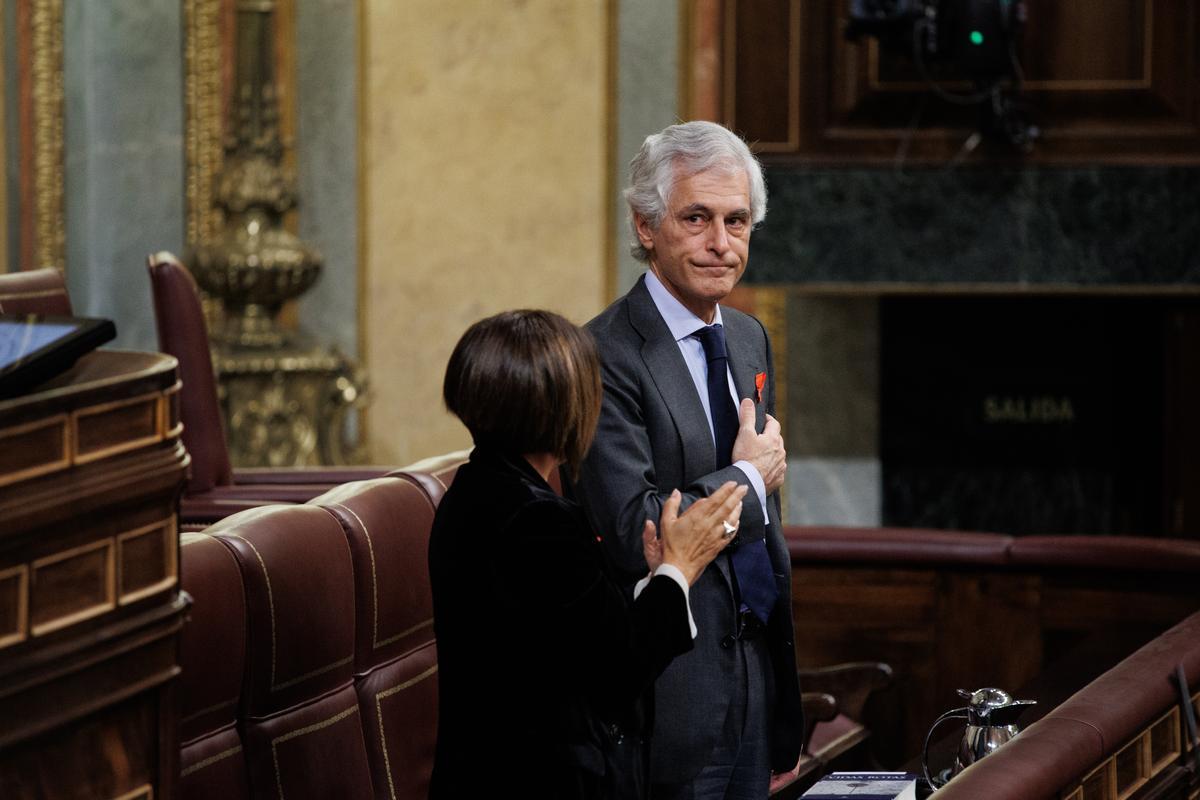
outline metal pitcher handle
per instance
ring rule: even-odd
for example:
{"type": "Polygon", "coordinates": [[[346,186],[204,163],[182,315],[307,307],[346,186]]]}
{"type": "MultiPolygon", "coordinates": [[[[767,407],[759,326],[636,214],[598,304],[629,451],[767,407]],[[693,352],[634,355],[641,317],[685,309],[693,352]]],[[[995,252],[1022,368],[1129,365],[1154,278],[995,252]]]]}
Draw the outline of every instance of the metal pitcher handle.
{"type": "Polygon", "coordinates": [[[926,736],[923,749],[922,760],[923,773],[927,782],[932,789],[940,788],[945,782],[935,783],[928,766],[928,748],[934,732],[941,724],[947,720],[957,718],[968,719],[968,707],[961,707],[946,712],[939,717],[930,728],[926,736]]]}

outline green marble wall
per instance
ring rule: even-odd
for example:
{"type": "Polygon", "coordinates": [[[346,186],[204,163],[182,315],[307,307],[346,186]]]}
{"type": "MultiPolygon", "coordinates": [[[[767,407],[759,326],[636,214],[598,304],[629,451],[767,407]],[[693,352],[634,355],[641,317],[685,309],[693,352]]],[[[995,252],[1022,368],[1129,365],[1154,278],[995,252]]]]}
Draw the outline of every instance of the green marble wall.
{"type": "Polygon", "coordinates": [[[890,284],[1000,284],[1026,289],[1048,286],[1108,287],[1134,285],[1170,288],[1200,284],[1200,169],[1183,167],[975,168],[896,171],[884,168],[805,169],[774,167],[768,168],[769,216],[754,235],[746,283],[788,285],[788,518],[792,523],[872,525],[882,524],[879,372],[881,365],[880,293],[890,284]]]}
{"type": "Polygon", "coordinates": [[[1192,284],[1200,282],[1200,169],[1179,167],[987,168],[894,171],[885,169],[768,169],[770,213],[754,237],[752,266],[745,279],[752,283],[860,282],[960,282],[1104,284],[1192,284]]]}

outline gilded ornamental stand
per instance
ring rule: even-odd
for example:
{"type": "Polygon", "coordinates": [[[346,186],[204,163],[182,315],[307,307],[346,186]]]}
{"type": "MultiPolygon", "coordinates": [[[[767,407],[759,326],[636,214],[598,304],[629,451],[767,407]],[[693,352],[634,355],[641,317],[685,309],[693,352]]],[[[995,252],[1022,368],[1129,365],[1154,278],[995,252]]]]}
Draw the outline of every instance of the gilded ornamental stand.
{"type": "Polygon", "coordinates": [[[274,0],[239,0],[237,7],[237,59],[234,97],[215,203],[224,212],[224,222],[217,236],[196,246],[191,258],[196,279],[205,292],[221,301],[215,325],[211,325],[213,355],[232,462],[238,466],[297,466],[364,462],[348,413],[364,401],[364,378],[351,360],[279,325],[278,315],[284,303],[306,292],[318,279],[323,259],[283,226],[282,215],[296,205],[294,177],[283,167],[278,104],[273,76],[274,0]]]}

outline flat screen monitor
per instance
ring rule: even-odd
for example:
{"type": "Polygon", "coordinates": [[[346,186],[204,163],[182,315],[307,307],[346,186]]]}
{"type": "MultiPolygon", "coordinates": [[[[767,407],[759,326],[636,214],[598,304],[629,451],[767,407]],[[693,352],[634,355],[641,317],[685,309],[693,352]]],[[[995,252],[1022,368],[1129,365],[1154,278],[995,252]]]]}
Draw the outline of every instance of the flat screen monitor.
{"type": "Polygon", "coordinates": [[[108,319],[27,315],[0,315],[0,399],[13,397],[27,392],[37,385],[70,368],[79,357],[115,337],[115,325],[108,319]]]}

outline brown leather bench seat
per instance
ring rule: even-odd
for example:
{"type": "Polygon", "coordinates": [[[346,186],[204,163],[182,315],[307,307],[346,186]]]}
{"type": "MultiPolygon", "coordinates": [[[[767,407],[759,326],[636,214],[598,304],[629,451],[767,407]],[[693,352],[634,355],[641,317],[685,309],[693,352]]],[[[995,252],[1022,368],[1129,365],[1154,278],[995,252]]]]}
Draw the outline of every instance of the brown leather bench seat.
{"type": "MultiPolygon", "coordinates": [[[[196,600],[183,636],[182,796],[227,797],[274,795],[283,787],[289,797],[316,797],[331,791],[378,798],[425,795],[436,735],[437,666],[425,550],[434,511],[458,464],[443,460],[385,477],[343,484],[301,505],[268,506],[243,511],[186,540],[180,561],[184,587],[196,600]],[[330,762],[333,752],[340,767],[334,775],[312,773],[315,764],[330,762]]],[[[1188,575],[1200,569],[1200,543],[1085,537],[1011,537],[998,534],[895,529],[791,528],[785,531],[795,568],[865,566],[872,575],[925,570],[946,575],[968,572],[1021,574],[1031,569],[1188,575]]],[[[1149,698],[1137,677],[1146,659],[1157,663],[1184,654],[1193,678],[1200,669],[1200,655],[1183,640],[1200,641],[1200,621],[1163,638],[1098,689],[1121,699],[1098,709],[1073,699],[1021,738],[1026,742],[1055,741],[1072,750],[1071,760],[1044,757],[1026,743],[1031,764],[1047,763],[1024,787],[1048,785],[1109,753],[1129,728],[1144,722],[1144,703],[1159,709],[1170,691],[1163,679],[1149,698]]],[[[853,727],[846,717],[835,717],[814,730],[811,752],[829,751],[853,727]]],[[[816,665],[858,660],[892,661],[884,653],[864,658],[840,651],[816,665]]],[[[803,650],[809,643],[801,632],[797,640],[803,650]]]]}
{"type": "Polygon", "coordinates": [[[436,734],[436,658],[426,552],[434,510],[457,465],[443,460],[430,469],[341,485],[303,504],[261,506],[239,511],[200,533],[186,533],[180,564],[184,589],[195,598],[190,620],[182,635],[181,795],[186,798],[292,797],[423,797],[427,791],[436,734]]]}
{"type": "Polygon", "coordinates": [[[193,608],[182,637],[180,660],[184,666],[180,680],[181,795],[186,800],[202,800],[207,797],[241,800],[250,796],[241,731],[238,727],[246,649],[245,596],[238,564],[231,550],[221,540],[205,533],[184,533],[181,538],[182,589],[203,602],[193,608]]]}
{"type": "Polygon", "coordinates": [[[425,481],[388,477],[337,487],[309,502],[328,511],[338,520],[349,544],[355,576],[355,619],[354,678],[374,786],[378,796],[419,798],[427,795],[433,760],[437,717],[437,665],[431,590],[427,568],[427,540],[440,492],[428,493],[425,481]],[[414,535],[394,535],[404,529],[414,535]]]}

